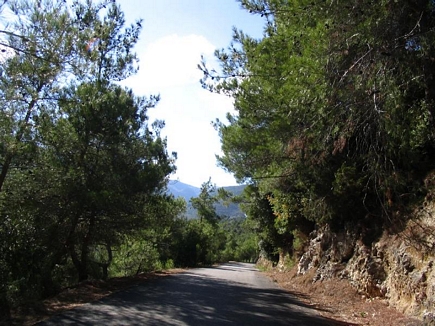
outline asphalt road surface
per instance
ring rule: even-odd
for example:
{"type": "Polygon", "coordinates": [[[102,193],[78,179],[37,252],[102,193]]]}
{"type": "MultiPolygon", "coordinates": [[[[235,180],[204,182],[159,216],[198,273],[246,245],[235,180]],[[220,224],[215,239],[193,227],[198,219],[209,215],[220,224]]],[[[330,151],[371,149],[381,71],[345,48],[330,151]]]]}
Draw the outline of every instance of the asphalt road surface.
{"type": "Polygon", "coordinates": [[[217,325],[310,325],[345,325],[319,316],[319,311],[307,306],[294,296],[280,288],[269,279],[257,271],[252,264],[236,263],[229,263],[212,268],[191,269],[186,272],[157,279],[115,294],[93,303],[86,304],[53,317],[38,326],[57,325],[217,325]]]}

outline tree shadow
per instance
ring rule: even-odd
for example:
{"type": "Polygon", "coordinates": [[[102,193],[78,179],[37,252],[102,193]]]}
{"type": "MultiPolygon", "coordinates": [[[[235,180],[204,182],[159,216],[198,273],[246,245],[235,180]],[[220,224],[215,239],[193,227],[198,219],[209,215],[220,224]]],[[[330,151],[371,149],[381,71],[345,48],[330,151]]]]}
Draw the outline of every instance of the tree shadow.
{"type": "MultiPolygon", "coordinates": [[[[273,289],[253,288],[241,283],[214,278],[191,272],[179,273],[154,282],[134,287],[101,300],[69,311],[56,316],[37,325],[177,325],[303,325],[355,325],[326,318],[319,316],[318,312],[327,310],[310,306],[302,302],[290,293],[278,288],[273,289]]],[[[216,267],[236,270],[241,266],[216,267]]]]}

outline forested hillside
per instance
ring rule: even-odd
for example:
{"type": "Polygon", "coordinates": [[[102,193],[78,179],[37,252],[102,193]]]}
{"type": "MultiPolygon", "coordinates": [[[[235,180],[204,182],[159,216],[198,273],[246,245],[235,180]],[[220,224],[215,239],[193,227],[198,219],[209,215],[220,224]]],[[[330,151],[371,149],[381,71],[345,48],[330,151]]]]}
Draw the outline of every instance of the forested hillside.
{"type": "MultiPolygon", "coordinates": [[[[236,113],[227,115],[228,121],[216,121],[215,126],[221,137],[223,154],[219,159],[220,166],[235,174],[238,180],[249,183],[246,194],[250,201],[244,206],[248,216],[257,226],[264,254],[275,260],[278,252],[298,259],[302,255],[310,232],[326,226],[334,232],[346,231],[369,248],[384,232],[397,233],[405,226],[411,210],[421,203],[428,191],[426,177],[435,168],[434,116],[435,110],[435,3],[430,0],[392,1],[332,1],[240,0],[241,5],[247,10],[264,18],[264,37],[256,40],[235,27],[232,42],[227,49],[218,49],[215,54],[220,63],[220,70],[211,69],[205,61],[200,66],[204,73],[203,86],[210,91],[227,95],[234,98],[236,113]]],[[[349,254],[344,254],[343,261],[349,260],[349,254]]]]}

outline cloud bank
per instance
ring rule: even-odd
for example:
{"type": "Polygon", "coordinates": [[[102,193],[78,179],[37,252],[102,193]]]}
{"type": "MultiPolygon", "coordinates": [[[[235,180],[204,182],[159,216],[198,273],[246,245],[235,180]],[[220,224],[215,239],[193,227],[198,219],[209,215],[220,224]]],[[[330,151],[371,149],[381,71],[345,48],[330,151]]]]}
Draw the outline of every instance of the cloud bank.
{"type": "Polygon", "coordinates": [[[204,37],[200,35],[193,35],[181,36],[174,34],[158,39],[138,51],[140,66],[139,73],[127,80],[124,84],[132,88],[137,95],[161,94],[161,101],[156,108],[149,112],[151,121],[158,119],[165,120],[166,124],[162,134],[168,138],[168,152],[176,151],[178,155],[177,166],[177,174],[172,177],[198,187],[210,177],[219,186],[231,185],[235,184],[234,178],[216,166],[215,155],[221,153],[218,133],[211,127],[211,122],[218,118],[225,121],[225,113],[233,110],[232,102],[230,98],[221,95],[213,94],[201,88],[199,81],[202,76],[202,72],[197,67],[202,55],[212,62],[215,46],[204,37]]]}
{"type": "Polygon", "coordinates": [[[182,86],[197,83],[202,75],[197,66],[200,61],[201,55],[212,58],[215,47],[204,37],[200,35],[193,35],[181,36],[173,34],[157,40],[147,45],[144,50],[139,52],[140,64],[140,69],[137,75],[131,78],[130,84],[133,82],[140,82],[140,89],[147,93],[152,92],[161,92],[166,89],[173,87],[182,86]]]}

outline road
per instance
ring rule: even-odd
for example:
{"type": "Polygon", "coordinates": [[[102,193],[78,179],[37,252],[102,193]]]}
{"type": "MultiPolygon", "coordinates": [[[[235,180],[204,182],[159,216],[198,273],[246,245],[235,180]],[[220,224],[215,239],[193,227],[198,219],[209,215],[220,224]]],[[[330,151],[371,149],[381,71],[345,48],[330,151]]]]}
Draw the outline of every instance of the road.
{"type": "Polygon", "coordinates": [[[345,325],[338,322],[322,318],[316,310],[299,301],[296,297],[278,287],[275,283],[257,271],[252,264],[236,263],[229,263],[212,268],[191,269],[185,272],[157,279],[115,294],[96,302],[90,303],[55,316],[48,320],[37,325],[41,326],[58,325],[219,325],[262,325],[345,325]]]}

